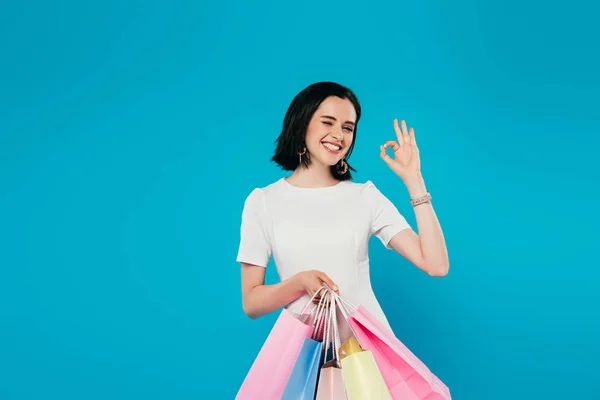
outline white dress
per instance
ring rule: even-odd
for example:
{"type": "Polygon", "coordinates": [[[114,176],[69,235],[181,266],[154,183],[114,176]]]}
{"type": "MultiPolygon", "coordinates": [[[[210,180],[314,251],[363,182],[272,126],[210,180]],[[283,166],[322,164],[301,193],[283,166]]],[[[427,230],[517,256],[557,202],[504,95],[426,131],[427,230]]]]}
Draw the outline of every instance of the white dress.
{"type": "MultiPolygon", "coordinates": [[[[391,327],[371,287],[369,268],[368,241],[373,234],[389,249],[388,243],[394,235],[410,226],[394,205],[379,191],[371,181],[361,184],[343,180],[334,186],[321,188],[298,188],[282,178],[268,186],[254,189],[245,200],[242,216],[241,233],[237,262],[266,267],[272,255],[280,279],[285,280],[304,270],[320,270],[327,274],[339,288],[340,296],[357,305],[362,305],[386,326],[391,327]]],[[[307,294],[285,307],[297,315],[311,298],[307,294]]]]}

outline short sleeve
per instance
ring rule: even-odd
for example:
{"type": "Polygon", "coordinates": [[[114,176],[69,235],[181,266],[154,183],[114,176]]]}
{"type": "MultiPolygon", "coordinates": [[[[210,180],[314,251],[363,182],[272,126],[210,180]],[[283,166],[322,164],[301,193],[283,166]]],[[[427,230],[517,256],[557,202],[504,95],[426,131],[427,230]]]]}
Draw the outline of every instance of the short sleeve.
{"type": "Polygon", "coordinates": [[[405,218],[388,198],[380,192],[377,188],[371,181],[367,181],[365,185],[365,193],[371,212],[371,234],[375,235],[383,244],[386,248],[391,249],[389,245],[390,240],[399,232],[406,229],[411,228],[405,218]]]}
{"type": "Polygon", "coordinates": [[[240,240],[237,258],[237,262],[251,264],[266,267],[271,255],[271,247],[269,239],[265,199],[265,195],[263,190],[257,188],[252,191],[245,201],[242,216],[240,232],[240,240]]]}

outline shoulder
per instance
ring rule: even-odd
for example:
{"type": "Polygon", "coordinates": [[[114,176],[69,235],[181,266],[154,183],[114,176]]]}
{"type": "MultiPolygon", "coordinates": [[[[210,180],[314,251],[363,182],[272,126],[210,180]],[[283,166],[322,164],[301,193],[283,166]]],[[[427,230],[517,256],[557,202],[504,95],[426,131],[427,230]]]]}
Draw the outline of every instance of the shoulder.
{"type": "Polygon", "coordinates": [[[349,186],[356,194],[362,204],[368,209],[375,210],[379,210],[388,206],[391,202],[381,190],[370,180],[363,183],[353,183],[349,186]]]}
{"type": "Polygon", "coordinates": [[[373,196],[381,193],[374,183],[370,179],[365,182],[361,183],[346,181],[346,187],[351,191],[358,195],[367,199],[373,196]]]}
{"type": "Polygon", "coordinates": [[[267,198],[271,197],[281,191],[282,183],[281,179],[264,186],[256,187],[252,189],[245,199],[245,207],[264,207],[267,200],[267,198]]]}

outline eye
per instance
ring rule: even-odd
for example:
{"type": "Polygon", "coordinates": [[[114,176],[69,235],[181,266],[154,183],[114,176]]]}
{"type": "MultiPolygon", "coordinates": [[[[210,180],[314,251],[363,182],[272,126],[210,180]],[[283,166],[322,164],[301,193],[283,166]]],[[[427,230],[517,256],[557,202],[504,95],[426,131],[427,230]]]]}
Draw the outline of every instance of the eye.
{"type": "Polygon", "coordinates": [[[343,128],[347,130],[347,132],[352,133],[353,133],[353,129],[350,127],[347,126],[343,128]]]}
{"type": "Polygon", "coordinates": [[[334,125],[333,124],[332,122],[328,121],[323,121],[322,120],[323,124],[330,126],[334,125]]]}

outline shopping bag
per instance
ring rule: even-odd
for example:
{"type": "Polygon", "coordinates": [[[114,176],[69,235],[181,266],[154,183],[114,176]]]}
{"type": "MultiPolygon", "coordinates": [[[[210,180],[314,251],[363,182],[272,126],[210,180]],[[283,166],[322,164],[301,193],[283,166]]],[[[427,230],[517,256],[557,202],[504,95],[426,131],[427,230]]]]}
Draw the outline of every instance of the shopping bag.
{"type": "Polygon", "coordinates": [[[278,400],[282,395],[305,339],[310,338],[314,331],[314,325],[302,321],[287,309],[283,309],[275,323],[245,378],[236,396],[236,400],[253,400],[257,399],[278,400]]]}
{"type": "Polygon", "coordinates": [[[320,371],[316,396],[315,400],[347,400],[342,371],[338,364],[337,364],[332,361],[328,364],[324,364],[320,371]]]}
{"type": "Polygon", "coordinates": [[[348,400],[392,400],[391,396],[384,380],[378,368],[372,353],[369,351],[362,349],[357,340],[353,338],[349,338],[340,348],[341,370],[345,386],[346,394],[348,400]]]}
{"type": "Polygon", "coordinates": [[[324,312],[324,303],[323,299],[308,312],[304,312],[325,287],[316,291],[298,316],[284,308],[281,312],[245,378],[236,396],[235,400],[254,400],[258,398],[268,400],[280,400],[305,340],[315,334],[315,326],[319,326],[320,320],[324,312]]]}
{"type": "Polygon", "coordinates": [[[324,340],[323,363],[320,370],[315,400],[347,400],[342,372],[339,362],[338,352],[340,345],[339,330],[337,324],[335,303],[330,298],[328,318],[326,320],[324,340]],[[331,353],[331,360],[329,358],[331,353]]]}
{"type": "Polygon", "coordinates": [[[362,306],[358,306],[350,314],[347,319],[354,333],[364,349],[371,352],[380,370],[384,380],[394,400],[400,399],[405,400],[450,400],[451,396],[449,390],[445,384],[431,372],[425,364],[421,361],[387,328],[362,306]]]}
{"type": "Polygon", "coordinates": [[[314,400],[315,393],[321,357],[322,343],[311,338],[305,338],[296,361],[284,390],[281,400],[314,400]]]}
{"type": "MultiPolygon", "coordinates": [[[[303,343],[283,393],[281,400],[314,400],[321,359],[322,347],[322,341],[326,337],[325,330],[328,325],[327,321],[330,310],[328,306],[328,296],[326,292],[321,298],[318,304],[309,314],[312,318],[315,328],[311,338],[306,338],[303,343]]],[[[300,314],[304,315],[305,306],[300,314]]],[[[321,289],[326,291],[324,287],[321,289]]]]}

